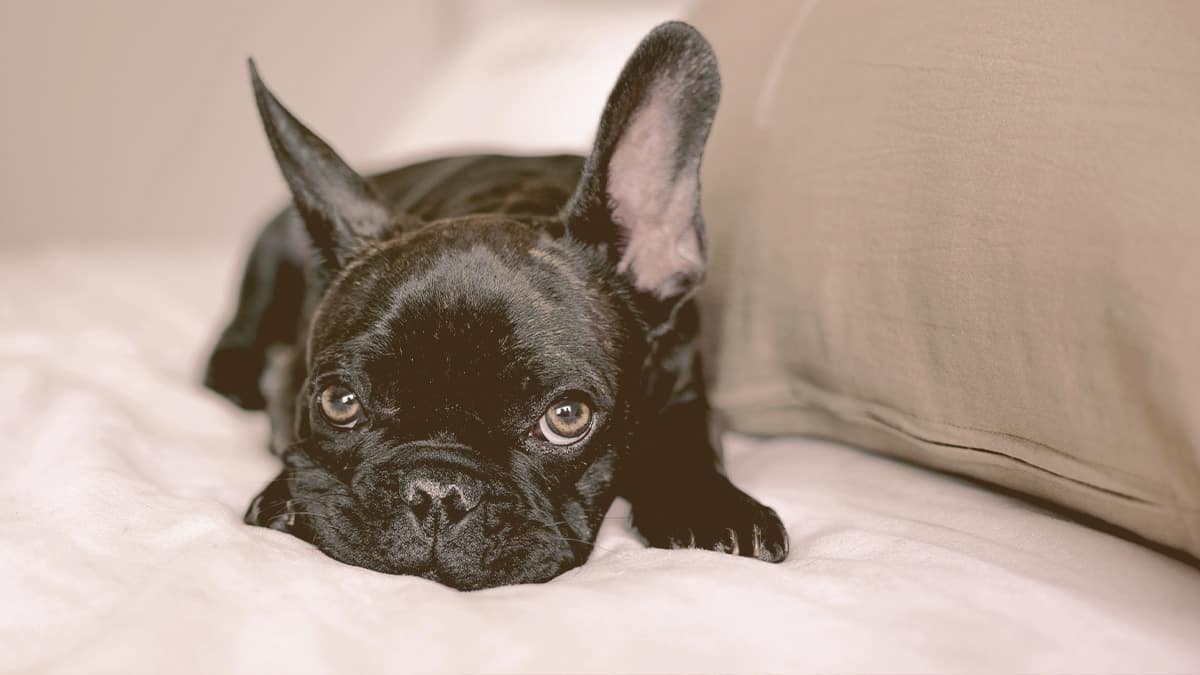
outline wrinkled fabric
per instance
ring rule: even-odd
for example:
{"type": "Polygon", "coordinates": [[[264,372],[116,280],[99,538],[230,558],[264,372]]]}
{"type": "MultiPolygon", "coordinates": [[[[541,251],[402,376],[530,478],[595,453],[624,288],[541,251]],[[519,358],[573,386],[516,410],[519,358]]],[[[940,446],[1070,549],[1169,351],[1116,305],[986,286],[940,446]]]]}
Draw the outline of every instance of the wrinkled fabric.
{"type": "Polygon", "coordinates": [[[198,386],[200,363],[229,303],[238,254],[225,247],[194,245],[10,251],[0,255],[0,594],[0,672],[211,673],[296,673],[509,671],[554,672],[818,672],[1160,672],[1193,670],[1200,659],[1200,572],[1176,561],[973,485],[839,445],[796,438],[765,441],[729,437],[729,471],[736,482],[778,510],[790,531],[792,556],[779,566],[707,552],[646,550],[628,528],[624,502],[614,507],[588,564],[546,584],[461,593],[421,579],[383,575],[337,563],[295,538],[240,523],[248,501],[277,468],[266,450],[266,419],[236,409],[198,386]]]}

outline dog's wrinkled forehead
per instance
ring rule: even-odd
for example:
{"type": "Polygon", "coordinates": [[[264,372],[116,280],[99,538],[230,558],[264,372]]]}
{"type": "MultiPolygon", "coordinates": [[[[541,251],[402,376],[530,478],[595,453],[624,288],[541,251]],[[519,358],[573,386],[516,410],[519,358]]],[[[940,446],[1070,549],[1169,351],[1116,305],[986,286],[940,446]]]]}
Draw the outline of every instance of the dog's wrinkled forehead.
{"type": "Polygon", "coordinates": [[[334,365],[395,381],[410,393],[467,392],[507,385],[503,395],[525,394],[558,387],[580,387],[603,399],[614,395],[616,363],[621,345],[620,322],[612,298],[603,292],[606,268],[590,249],[524,224],[508,220],[475,218],[434,224],[404,238],[387,243],[347,269],[323,301],[314,324],[312,356],[317,369],[334,365]]]}

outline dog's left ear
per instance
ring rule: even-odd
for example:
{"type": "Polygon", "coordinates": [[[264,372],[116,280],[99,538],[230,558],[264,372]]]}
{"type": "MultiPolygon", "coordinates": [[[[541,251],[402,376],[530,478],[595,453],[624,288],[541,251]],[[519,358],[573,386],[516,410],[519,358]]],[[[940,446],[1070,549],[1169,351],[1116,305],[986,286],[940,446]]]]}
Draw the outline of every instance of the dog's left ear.
{"type": "Polygon", "coordinates": [[[643,40],[627,62],[605,106],[593,149],[574,195],[565,208],[564,218],[568,232],[575,238],[605,248],[620,271],[639,290],[661,301],[684,296],[697,286],[705,270],[704,226],[700,209],[700,166],[703,150],[720,96],[720,80],[714,52],[700,33],[686,23],[672,22],[658,26],[643,40]]]}
{"type": "Polygon", "coordinates": [[[255,99],[266,134],[281,171],[293,195],[293,200],[325,268],[334,271],[344,266],[350,257],[368,242],[381,236],[391,223],[391,217],[370,183],[348,166],[328,144],[302,124],[270,91],[260,77],[254,62],[250,59],[249,66],[255,99]]]}

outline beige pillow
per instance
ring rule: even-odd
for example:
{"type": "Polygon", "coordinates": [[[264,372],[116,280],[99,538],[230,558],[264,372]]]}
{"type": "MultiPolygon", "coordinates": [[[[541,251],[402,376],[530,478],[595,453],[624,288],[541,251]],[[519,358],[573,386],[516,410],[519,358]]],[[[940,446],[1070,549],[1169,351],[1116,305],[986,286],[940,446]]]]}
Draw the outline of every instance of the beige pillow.
{"type": "Polygon", "coordinates": [[[810,434],[833,438],[1024,491],[1106,520],[1154,541],[1200,555],[1200,2],[757,2],[751,5],[713,0],[697,8],[693,20],[715,45],[726,89],[705,160],[704,203],[710,238],[711,271],[703,296],[713,401],[730,427],[758,434],[810,434]]]}

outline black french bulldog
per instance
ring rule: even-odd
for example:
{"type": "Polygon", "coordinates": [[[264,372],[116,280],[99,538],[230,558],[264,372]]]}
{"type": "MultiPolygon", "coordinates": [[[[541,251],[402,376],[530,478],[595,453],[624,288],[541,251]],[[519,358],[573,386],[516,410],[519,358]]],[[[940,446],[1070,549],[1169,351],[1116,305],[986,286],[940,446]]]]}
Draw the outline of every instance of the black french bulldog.
{"type": "Polygon", "coordinates": [[[700,158],[719,99],[720,83],[715,56],[701,34],[678,21],[656,27],[632,54],[607,102],[591,157],[485,155],[436,159],[363,179],[274,99],[251,64],[252,85],[265,130],[295,202],[266,226],[250,254],[235,315],[207,364],[206,385],[247,409],[270,409],[273,451],[283,456],[284,470],[251,503],[245,522],[292,533],[340,561],[389,573],[420,575],[463,590],[546,580],[586,561],[602,519],[617,494],[632,501],[634,527],[654,546],[712,549],[774,562],[787,556],[787,533],[776,514],[734,486],[723,474],[709,419],[697,345],[698,316],[692,296],[705,271],[705,245],[699,195],[700,158]],[[260,384],[271,348],[291,347],[278,385],[264,397],[260,384]]]}

